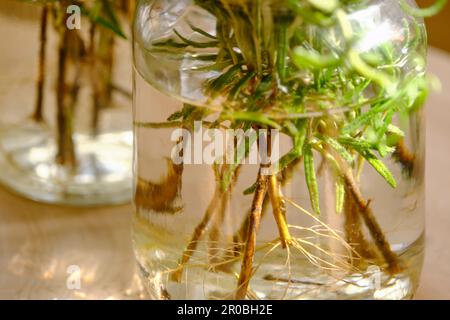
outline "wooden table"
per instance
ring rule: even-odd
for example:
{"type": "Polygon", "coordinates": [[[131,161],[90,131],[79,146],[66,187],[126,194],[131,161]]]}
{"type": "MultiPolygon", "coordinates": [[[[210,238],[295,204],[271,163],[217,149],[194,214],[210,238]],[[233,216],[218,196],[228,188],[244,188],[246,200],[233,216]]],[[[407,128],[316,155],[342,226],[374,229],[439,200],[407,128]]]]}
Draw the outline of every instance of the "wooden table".
{"type": "Polygon", "coordinates": [[[426,238],[427,242],[425,264],[422,275],[420,288],[416,295],[416,299],[450,299],[450,171],[448,164],[450,156],[450,54],[432,48],[429,53],[429,71],[440,78],[442,85],[441,93],[432,94],[427,104],[427,153],[426,176],[426,213],[427,217],[426,238]]]}
{"type": "MultiPolygon", "coordinates": [[[[143,296],[135,271],[135,267],[130,240],[130,220],[133,209],[130,205],[110,208],[94,209],[80,209],[57,207],[40,204],[20,198],[0,188],[0,298],[13,299],[78,299],[139,298],[143,296]],[[77,270],[80,270],[80,282],[81,288],[77,289],[77,270]]],[[[432,95],[428,103],[428,119],[427,144],[428,148],[427,177],[427,247],[426,260],[420,288],[416,296],[419,299],[450,299],[450,169],[447,164],[450,159],[450,55],[433,49],[430,53],[430,71],[441,79],[443,86],[442,93],[432,95]]]]}

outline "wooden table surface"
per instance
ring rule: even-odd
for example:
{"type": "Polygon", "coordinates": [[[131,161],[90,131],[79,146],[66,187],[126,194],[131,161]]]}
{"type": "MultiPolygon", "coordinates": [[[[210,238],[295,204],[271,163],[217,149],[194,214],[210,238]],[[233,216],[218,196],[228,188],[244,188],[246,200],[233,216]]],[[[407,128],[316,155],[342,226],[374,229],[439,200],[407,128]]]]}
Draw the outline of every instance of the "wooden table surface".
{"type": "Polygon", "coordinates": [[[427,103],[427,152],[426,175],[426,216],[427,220],[426,235],[426,249],[425,264],[419,289],[416,295],[416,299],[450,299],[450,171],[448,164],[450,157],[450,54],[432,48],[429,53],[429,71],[440,78],[442,85],[441,92],[432,94],[427,103]]]}
{"type": "MultiPolygon", "coordinates": [[[[116,299],[139,298],[144,296],[135,272],[135,267],[130,240],[130,220],[132,212],[131,205],[117,207],[96,209],[79,209],[50,206],[25,200],[0,188],[0,299],[116,299]],[[77,290],[78,276],[80,286],[77,290]]],[[[420,287],[416,299],[450,299],[450,170],[447,165],[450,158],[450,56],[433,48],[430,52],[430,71],[441,79],[443,87],[441,93],[434,93],[428,102],[427,153],[427,232],[426,260],[420,287]]]]}

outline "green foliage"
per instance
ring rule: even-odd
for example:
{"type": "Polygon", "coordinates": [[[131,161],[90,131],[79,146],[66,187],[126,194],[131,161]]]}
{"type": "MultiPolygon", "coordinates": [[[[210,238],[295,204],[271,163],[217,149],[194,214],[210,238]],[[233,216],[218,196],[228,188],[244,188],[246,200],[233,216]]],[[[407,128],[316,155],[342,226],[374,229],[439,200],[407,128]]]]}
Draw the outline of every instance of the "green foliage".
{"type": "MultiPolygon", "coordinates": [[[[377,157],[376,152],[383,158],[394,152],[393,143],[405,135],[393,122],[398,115],[408,115],[422,106],[428,91],[422,47],[423,43],[419,20],[414,20],[412,16],[427,16],[442,8],[444,1],[439,0],[429,9],[416,9],[403,4],[404,11],[410,14],[412,19],[403,19],[403,48],[407,49],[407,55],[390,43],[385,43],[367,52],[362,52],[357,45],[360,30],[350,21],[349,13],[367,7],[367,1],[349,0],[288,0],[278,1],[194,0],[195,4],[207,11],[216,18],[216,31],[213,35],[192,24],[190,36],[175,30],[172,35],[154,42],[153,49],[181,54],[189,52],[184,58],[212,62],[198,71],[213,71],[218,75],[204,81],[204,92],[211,100],[211,104],[220,100],[219,115],[213,123],[232,127],[277,128],[292,140],[292,148],[273,166],[282,171],[293,162],[303,157],[306,181],[313,210],[319,215],[319,191],[315,167],[316,151],[333,169],[336,186],[336,212],[342,212],[345,191],[342,175],[345,170],[353,167],[356,157],[364,158],[392,187],[396,187],[396,180],[385,164],[377,157]],[[412,64],[412,68],[404,68],[405,59],[412,64]]],[[[225,190],[230,182],[234,170],[245,157],[245,152],[238,160],[237,165],[224,175],[222,186],[225,190]]],[[[255,192],[254,184],[243,193],[250,194],[255,192]]],[[[176,120],[182,114],[175,114],[168,120],[176,120]]]]}
{"type": "Polygon", "coordinates": [[[306,183],[310,194],[311,205],[313,209],[316,214],[320,214],[319,197],[318,184],[315,171],[314,160],[312,149],[310,144],[306,144],[304,150],[304,166],[306,183]]]}
{"type": "Polygon", "coordinates": [[[354,150],[364,157],[368,162],[394,189],[397,185],[395,179],[392,174],[382,161],[377,158],[375,154],[370,150],[378,147],[362,139],[348,138],[343,138],[338,140],[344,145],[354,150]]]}
{"type": "Polygon", "coordinates": [[[335,211],[336,209],[336,213],[342,213],[344,204],[345,194],[345,185],[343,180],[342,177],[338,176],[336,179],[335,184],[335,190],[336,206],[335,211]]]}
{"type": "Polygon", "coordinates": [[[441,11],[445,6],[447,4],[447,0],[436,0],[434,4],[431,6],[427,8],[419,9],[421,8],[414,8],[409,5],[405,0],[400,0],[401,3],[405,11],[414,16],[419,17],[430,17],[435,15],[441,11]]]}

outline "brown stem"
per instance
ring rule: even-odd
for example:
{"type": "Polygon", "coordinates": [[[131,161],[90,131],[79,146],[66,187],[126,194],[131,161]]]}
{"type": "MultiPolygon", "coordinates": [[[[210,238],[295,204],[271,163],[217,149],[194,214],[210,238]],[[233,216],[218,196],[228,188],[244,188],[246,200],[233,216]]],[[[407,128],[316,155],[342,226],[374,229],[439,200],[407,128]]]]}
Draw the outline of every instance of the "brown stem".
{"type": "Polygon", "coordinates": [[[182,209],[181,200],[182,178],[184,168],[183,164],[174,164],[172,160],[168,159],[167,162],[167,168],[168,172],[164,180],[159,183],[154,183],[139,177],[138,176],[135,193],[135,203],[138,208],[158,213],[168,214],[169,213],[174,214],[180,212],[182,209]]]}
{"type": "MultiPolygon", "coordinates": [[[[269,196],[272,206],[272,210],[278,229],[281,243],[284,249],[290,243],[292,239],[290,234],[286,220],[286,206],[278,180],[276,173],[272,173],[268,178],[268,192],[269,196]]],[[[272,139],[271,132],[269,130],[267,140],[268,152],[268,156],[271,157],[272,155],[272,139]]]]}
{"type": "MultiPolygon", "coordinates": [[[[137,180],[134,198],[135,204],[138,208],[159,213],[168,214],[166,213],[174,214],[180,212],[182,209],[182,182],[184,167],[184,163],[175,164],[171,159],[167,159],[167,174],[163,181],[156,183],[144,179],[139,176],[137,180]]],[[[183,158],[184,150],[184,146],[180,151],[179,156],[183,158]]],[[[178,140],[177,144],[184,143],[183,136],[178,140]]]]}
{"type": "Polygon", "coordinates": [[[58,146],[56,158],[57,163],[74,167],[75,163],[75,157],[73,139],[71,130],[72,126],[71,123],[72,119],[71,114],[70,107],[66,102],[67,87],[66,80],[66,74],[68,61],[68,53],[67,49],[68,41],[68,31],[65,27],[61,27],[61,36],[58,55],[58,72],[57,95],[57,144],[58,146]]]}
{"type": "Polygon", "coordinates": [[[127,17],[130,22],[132,22],[134,17],[134,14],[136,6],[136,0],[127,0],[129,1],[125,1],[127,5],[125,9],[125,12],[128,13],[127,17]]]}
{"type": "Polygon", "coordinates": [[[78,100],[83,59],[86,53],[84,43],[78,30],[68,30],[66,23],[69,14],[64,14],[64,10],[71,3],[68,1],[62,1],[56,9],[61,10],[61,15],[54,11],[55,18],[57,22],[55,25],[60,36],[59,44],[58,59],[57,96],[57,147],[56,162],[73,170],[76,166],[76,159],[74,139],[74,113],[78,100]]]}
{"type": "MultiPolygon", "coordinates": [[[[251,208],[247,213],[246,217],[242,223],[240,227],[234,235],[233,238],[233,242],[234,244],[232,250],[233,254],[233,258],[239,256],[245,247],[245,243],[244,242],[247,237],[248,227],[248,226],[250,222],[251,212],[251,208]]],[[[268,206],[270,203],[270,199],[268,195],[266,193],[262,206],[261,219],[264,217],[267,211],[268,206]]],[[[225,269],[226,265],[224,265],[225,269]]]]}
{"type": "Polygon", "coordinates": [[[290,234],[286,220],[286,207],[278,180],[276,175],[272,174],[268,179],[269,183],[268,191],[272,206],[273,212],[274,217],[277,224],[281,242],[284,249],[291,242],[292,238],[290,234]]]}
{"type": "Polygon", "coordinates": [[[402,138],[397,144],[395,150],[393,154],[394,159],[401,164],[402,167],[404,172],[410,176],[412,173],[414,168],[415,162],[415,157],[408,149],[405,144],[404,140],[402,138]]]}
{"type": "Polygon", "coordinates": [[[45,79],[46,57],[47,31],[48,21],[48,6],[44,4],[41,15],[40,32],[40,39],[39,62],[38,75],[36,87],[36,92],[37,92],[35,108],[33,116],[33,119],[38,122],[43,122],[43,109],[44,93],[45,79]]]}
{"type": "Polygon", "coordinates": [[[345,190],[344,209],[345,220],[344,225],[346,240],[356,253],[361,257],[368,258],[372,258],[375,256],[369,244],[365,238],[362,231],[362,227],[361,218],[358,211],[358,207],[357,207],[349,189],[346,186],[345,190]]]}
{"type": "Polygon", "coordinates": [[[347,188],[350,192],[350,194],[358,207],[359,211],[379,251],[380,251],[388,265],[389,271],[394,274],[400,272],[401,270],[397,255],[393,252],[388,241],[387,240],[370,207],[370,201],[366,202],[363,197],[353,177],[351,170],[347,170],[344,176],[345,183],[347,188]]]}
{"type": "Polygon", "coordinates": [[[253,264],[256,242],[256,235],[259,228],[265,195],[266,195],[268,181],[268,177],[262,174],[260,169],[257,181],[257,186],[255,192],[249,217],[246,243],[237,286],[237,290],[235,295],[235,299],[240,300],[245,298],[248,290],[249,282],[251,278],[253,270],[253,264]]]}
{"type": "MultiPolygon", "coordinates": [[[[236,257],[241,253],[244,247],[243,242],[245,238],[246,240],[248,227],[250,217],[250,213],[249,211],[245,218],[240,227],[236,232],[233,237],[234,247],[232,248],[233,256],[236,257]]],[[[302,161],[302,157],[295,160],[287,167],[281,172],[281,181],[280,183],[283,187],[292,177],[293,173],[295,169],[302,161]]],[[[270,202],[270,197],[266,194],[263,202],[261,220],[265,215],[267,211],[267,208],[270,202]]]]}
{"type": "Polygon", "coordinates": [[[92,67],[92,72],[91,76],[93,92],[93,112],[91,126],[93,136],[97,135],[99,132],[99,128],[100,114],[102,110],[107,108],[110,106],[112,97],[112,88],[111,86],[113,74],[114,56],[114,48],[115,42],[113,33],[105,28],[96,28],[94,23],[91,27],[90,35],[91,47],[90,51],[92,67]]]}

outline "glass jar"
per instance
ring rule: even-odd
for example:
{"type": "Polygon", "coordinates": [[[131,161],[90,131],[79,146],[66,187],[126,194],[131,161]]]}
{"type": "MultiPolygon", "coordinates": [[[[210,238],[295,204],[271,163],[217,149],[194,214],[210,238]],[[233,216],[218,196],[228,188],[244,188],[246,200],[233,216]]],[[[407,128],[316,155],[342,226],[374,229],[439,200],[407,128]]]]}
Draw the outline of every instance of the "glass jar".
{"type": "Polygon", "coordinates": [[[195,0],[143,0],[138,3],[134,27],[134,81],[135,181],[134,249],[144,282],[153,298],[164,299],[403,299],[412,297],[417,287],[423,260],[424,232],[424,134],[422,108],[428,89],[425,73],[426,36],[423,21],[410,13],[418,10],[412,1],[406,4],[391,0],[347,1],[195,0]]]}
{"type": "Polygon", "coordinates": [[[128,8],[109,2],[91,2],[85,4],[63,0],[50,3],[42,1],[37,4],[28,4],[11,1],[1,2],[1,36],[4,44],[0,57],[2,72],[0,79],[0,104],[2,111],[0,119],[0,182],[19,194],[35,200],[57,204],[82,206],[125,203],[131,199],[132,177],[130,170],[132,162],[131,97],[131,63],[131,46],[121,33],[122,28],[128,24],[128,8]],[[100,8],[101,4],[110,6],[111,11],[100,8]]]}

